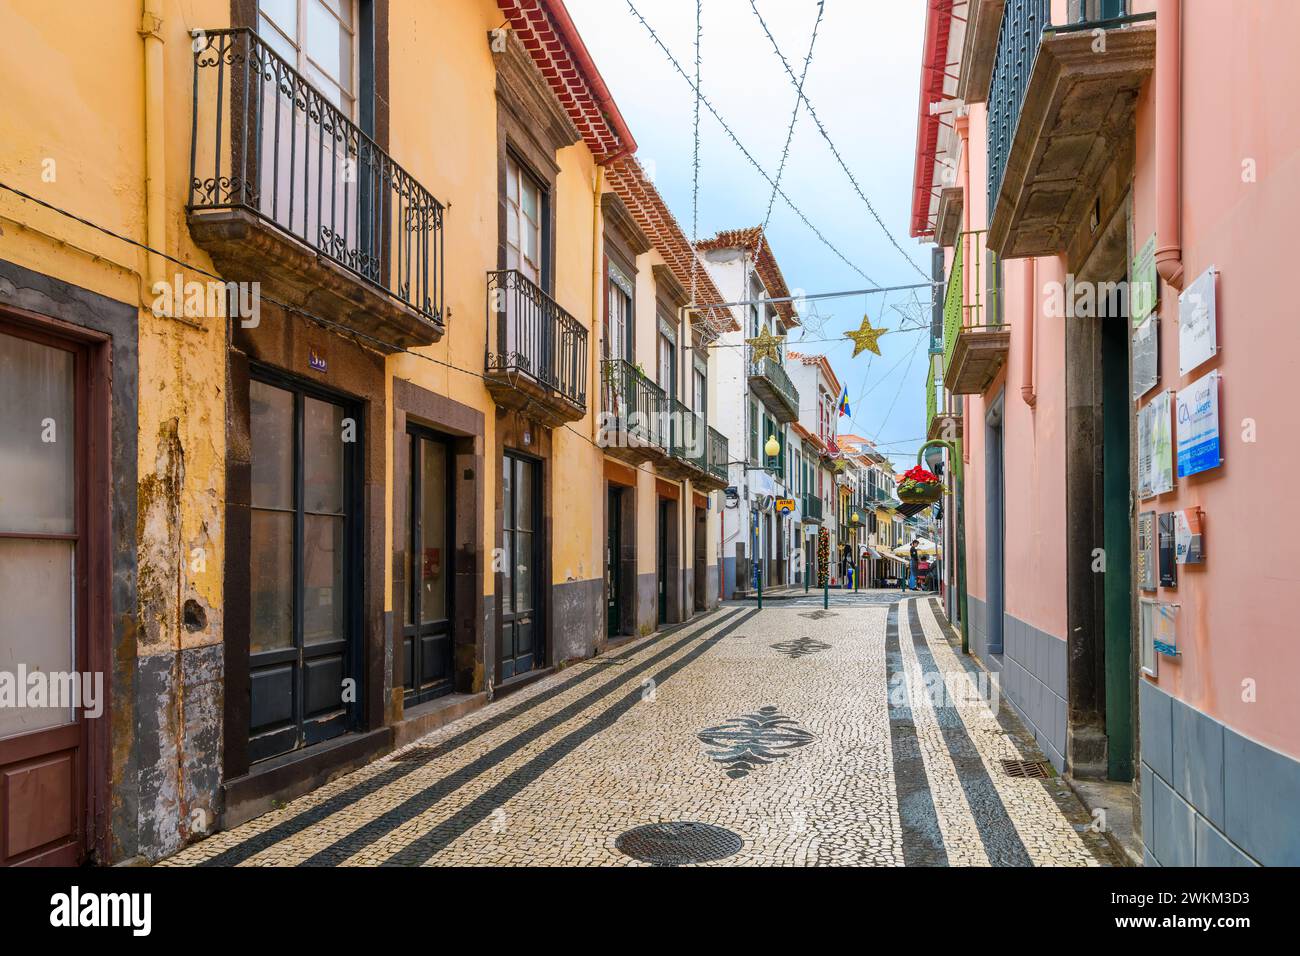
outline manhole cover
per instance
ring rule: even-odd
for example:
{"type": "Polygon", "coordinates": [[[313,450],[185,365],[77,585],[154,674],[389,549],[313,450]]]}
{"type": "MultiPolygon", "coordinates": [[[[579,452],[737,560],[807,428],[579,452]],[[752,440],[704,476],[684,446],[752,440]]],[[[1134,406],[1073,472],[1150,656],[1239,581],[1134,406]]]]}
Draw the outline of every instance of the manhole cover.
{"type": "Polygon", "coordinates": [[[675,866],[720,860],[735,854],[743,848],[744,842],[737,834],[724,828],[697,822],[669,822],[644,825],[625,832],[617,838],[615,845],[618,850],[636,860],[658,866],[675,866]]]}
{"type": "Polygon", "coordinates": [[[1047,778],[1053,776],[1052,768],[1047,761],[1031,761],[1003,759],[1001,762],[1004,770],[1008,776],[1020,778],[1047,778]]]}

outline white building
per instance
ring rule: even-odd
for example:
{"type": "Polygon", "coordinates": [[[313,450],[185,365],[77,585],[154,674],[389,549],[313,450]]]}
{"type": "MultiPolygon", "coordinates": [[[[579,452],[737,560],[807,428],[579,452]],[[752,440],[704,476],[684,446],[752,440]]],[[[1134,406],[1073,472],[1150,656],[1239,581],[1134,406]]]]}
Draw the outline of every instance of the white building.
{"type": "Polygon", "coordinates": [[[746,594],[755,586],[755,556],[764,587],[795,582],[795,562],[791,560],[792,549],[797,546],[798,513],[780,513],[776,502],[793,498],[789,425],[799,417],[800,396],[786,369],[784,350],[779,350],[777,360],[766,358],[755,365],[745,342],[765,329],[772,335],[783,336],[800,321],[790,301],[763,302],[767,299],[788,300],[790,292],[760,227],[724,231],[697,245],[698,254],[713,282],[726,301],[746,303],[733,309],[743,330],[724,333],[714,347],[716,355],[717,395],[721,396],[712,424],[728,438],[732,462],[729,478],[734,495],[728,494],[721,519],[723,595],[746,594]],[[769,458],[764,451],[769,436],[776,439],[778,454],[769,458]]]}

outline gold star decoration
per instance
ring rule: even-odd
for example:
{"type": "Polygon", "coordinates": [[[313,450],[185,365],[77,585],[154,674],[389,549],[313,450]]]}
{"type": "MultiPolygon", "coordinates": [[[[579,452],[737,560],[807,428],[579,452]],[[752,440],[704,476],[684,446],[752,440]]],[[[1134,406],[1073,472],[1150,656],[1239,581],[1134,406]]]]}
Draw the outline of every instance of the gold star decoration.
{"type": "Polygon", "coordinates": [[[873,328],[870,323],[869,316],[864,315],[860,329],[848,332],[844,335],[855,343],[855,347],[852,357],[856,357],[864,350],[869,350],[877,355],[881,355],[877,340],[887,330],[883,328],[873,328]]]}
{"type": "Polygon", "coordinates": [[[779,353],[784,341],[784,336],[774,336],[767,328],[763,328],[757,337],[745,339],[746,344],[750,346],[752,351],[751,358],[751,363],[757,365],[766,357],[775,362],[779,361],[779,353]]]}

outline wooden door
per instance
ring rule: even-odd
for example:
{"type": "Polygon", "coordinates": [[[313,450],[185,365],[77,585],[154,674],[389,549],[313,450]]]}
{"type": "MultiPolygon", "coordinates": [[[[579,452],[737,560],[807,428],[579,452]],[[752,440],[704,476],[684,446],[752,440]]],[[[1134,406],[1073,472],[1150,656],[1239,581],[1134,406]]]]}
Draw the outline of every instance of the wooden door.
{"type": "Polygon", "coordinates": [[[408,433],[411,468],[409,478],[407,592],[403,631],[403,647],[405,703],[408,707],[449,693],[453,688],[452,593],[453,569],[451,565],[454,513],[451,497],[450,471],[451,455],[447,443],[431,432],[413,427],[408,433]]]}
{"type": "Polygon", "coordinates": [[[0,865],[73,865],[85,858],[87,813],[87,704],[104,706],[103,673],[96,685],[88,657],[87,422],[86,349],[34,330],[0,327],[0,865]]]}

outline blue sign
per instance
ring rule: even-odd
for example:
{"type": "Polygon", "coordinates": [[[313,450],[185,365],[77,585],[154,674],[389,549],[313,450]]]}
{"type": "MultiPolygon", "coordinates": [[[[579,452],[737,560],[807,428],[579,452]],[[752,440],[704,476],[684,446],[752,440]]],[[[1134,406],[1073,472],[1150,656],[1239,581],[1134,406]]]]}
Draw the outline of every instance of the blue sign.
{"type": "Polygon", "coordinates": [[[1180,391],[1177,397],[1177,472],[1179,477],[1186,477],[1218,466],[1222,463],[1218,409],[1218,371],[1209,373],[1180,391]]]}

